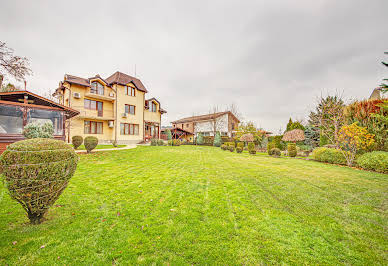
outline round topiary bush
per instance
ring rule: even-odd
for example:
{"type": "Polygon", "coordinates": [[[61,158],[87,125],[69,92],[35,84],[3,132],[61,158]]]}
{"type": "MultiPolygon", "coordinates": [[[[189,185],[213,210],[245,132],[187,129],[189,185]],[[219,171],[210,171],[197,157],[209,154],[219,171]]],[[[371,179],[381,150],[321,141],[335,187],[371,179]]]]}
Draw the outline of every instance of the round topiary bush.
{"type": "Polygon", "coordinates": [[[276,148],[272,148],[271,151],[271,155],[277,157],[281,156],[281,152],[280,149],[276,148]]]}
{"type": "Polygon", "coordinates": [[[36,138],[21,141],[10,144],[0,157],[0,165],[3,171],[4,181],[12,198],[20,203],[30,219],[31,224],[37,224],[41,223],[44,215],[59,197],[67,185],[69,180],[73,175],[76,169],[78,158],[73,148],[62,141],[58,140],[43,138],[36,138]]]}
{"type": "Polygon", "coordinates": [[[167,144],[168,146],[172,146],[173,142],[173,140],[168,140],[167,144]]]}
{"type": "Polygon", "coordinates": [[[78,149],[78,147],[82,145],[83,141],[83,137],[81,136],[73,136],[72,139],[72,144],[74,148],[74,149],[78,149]]]}
{"type": "Polygon", "coordinates": [[[296,144],[294,143],[288,143],[287,149],[288,151],[288,156],[293,157],[295,157],[297,154],[296,144]]]}
{"type": "Polygon", "coordinates": [[[92,136],[89,136],[84,139],[84,145],[87,151],[87,153],[89,153],[94,149],[95,149],[98,144],[98,140],[97,138],[92,136]]]}
{"type": "Polygon", "coordinates": [[[181,141],[178,139],[174,139],[172,143],[172,146],[180,146],[181,145],[181,141]]]}
{"type": "Polygon", "coordinates": [[[242,153],[243,149],[244,148],[238,147],[236,149],[237,154],[238,153],[242,153]]]}
{"type": "Polygon", "coordinates": [[[228,146],[228,150],[231,152],[234,152],[235,148],[234,146],[228,146]]]}
{"type": "Polygon", "coordinates": [[[159,139],[158,142],[158,146],[164,146],[164,141],[161,139],[159,139]]]}
{"type": "Polygon", "coordinates": [[[156,139],[151,139],[151,141],[150,145],[153,146],[157,146],[158,142],[158,140],[156,139]]]}

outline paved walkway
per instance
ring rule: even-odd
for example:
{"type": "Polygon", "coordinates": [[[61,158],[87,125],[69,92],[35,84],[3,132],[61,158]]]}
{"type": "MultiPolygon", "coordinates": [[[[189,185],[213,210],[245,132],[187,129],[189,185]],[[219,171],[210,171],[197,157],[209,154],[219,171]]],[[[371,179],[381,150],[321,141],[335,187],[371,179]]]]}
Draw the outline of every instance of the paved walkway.
{"type": "MultiPolygon", "coordinates": [[[[107,151],[111,151],[124,150],[136,148],[138,146],[135,144],[131,144],[124,147],[120,148],[116,148],[100,149],[94,149],[92,152],[92,153],[97,152],[107,151]]],[[[87,151],[85,150],[76,150],[76,153],[87,153],[87,151]]]]}

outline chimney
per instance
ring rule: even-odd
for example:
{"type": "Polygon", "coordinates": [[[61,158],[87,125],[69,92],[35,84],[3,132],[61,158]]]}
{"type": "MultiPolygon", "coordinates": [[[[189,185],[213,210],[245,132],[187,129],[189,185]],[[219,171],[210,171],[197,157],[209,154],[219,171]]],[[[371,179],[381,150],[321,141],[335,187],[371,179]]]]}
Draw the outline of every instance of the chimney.
{"type": "Polygon", "coordinates": [[[24,89],[26,92],[26,80],[24,80],[24,89]]]}

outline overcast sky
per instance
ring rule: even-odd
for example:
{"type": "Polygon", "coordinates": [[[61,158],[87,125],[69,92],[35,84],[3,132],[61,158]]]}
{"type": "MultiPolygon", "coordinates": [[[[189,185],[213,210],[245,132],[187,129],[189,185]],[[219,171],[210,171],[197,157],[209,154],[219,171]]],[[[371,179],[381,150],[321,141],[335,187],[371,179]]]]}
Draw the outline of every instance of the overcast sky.
{"type": "Polygon", "coordinates": [[[294,119],[303,119],[313,107],[316,99],[321,94],[340,92],[348,99],[365,99],[388,73],[380,63],[385,58],[383,52],[388,50],[388,0],[321,0],[211,1],[94,1],[34,1],[2,0],[0,10],[0,40],[15,50],[15,54],[29,57],[34,75],[27,79],[27,89],[42,94],[51,89],[55,89],[65,73],[87,78],[99,74],[106,77],[118,70],[131,75],[135,75],[142,80],[149,92],[146,97],[157,97],[167,111],[162,120],[163,125],[168,125],[170,121],[194,114],[208,113],[211,107],[217,105],[223,110],[232,103],[236,104],[245,119],[253,121],[259,126],[277,133],[280,127],[284,129],[290,116],[294,119]]]}

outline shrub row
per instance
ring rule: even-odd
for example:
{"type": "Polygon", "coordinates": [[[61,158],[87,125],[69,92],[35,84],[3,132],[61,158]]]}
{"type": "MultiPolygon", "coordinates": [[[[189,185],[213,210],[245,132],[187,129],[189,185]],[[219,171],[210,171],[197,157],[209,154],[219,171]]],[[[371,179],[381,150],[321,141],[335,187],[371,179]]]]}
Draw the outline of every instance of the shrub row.
{"type": "Polygon", "coordinates": [[[360,156],[356,161],[359,166],[367,170],[372,170],[383,173],[388,173],[388,152],[380,151],[374,151],[372,152],[366,153],[360,156]]]}
{"type": "Polygon", "coordinates": [[[151,139],[151,146],[163,146],[165,145],[163,140],[161,139],[151,139]]]}
{"type": "Polygon", "coordinates": [[[340,150],[332,148],[321,147],[314,149],[314,150],[312,154],[313,159],[317,161],[330,163],[335,164],[347,165],[346,164],[346,160],[343,154],[340,150]]]}

